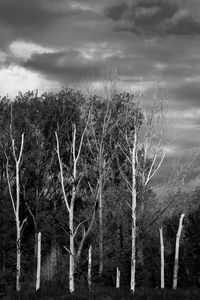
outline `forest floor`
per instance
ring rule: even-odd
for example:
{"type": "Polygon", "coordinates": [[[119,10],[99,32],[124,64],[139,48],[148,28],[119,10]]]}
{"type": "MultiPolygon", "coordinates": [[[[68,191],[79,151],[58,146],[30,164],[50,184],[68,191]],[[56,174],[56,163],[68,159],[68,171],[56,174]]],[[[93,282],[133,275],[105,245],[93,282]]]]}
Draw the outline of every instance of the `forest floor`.
{"type": "Polygon", "coordinates": [[[150,289],[140,288],[136,291],[134,295],[129,292],[129,291],[121,289],[116,289],[112,287],[100,287],[93,289],[89,292],[85,289],[77,291],[72,295],[68,292],[64,292],[58,289],[44,289],[40,291],[37,295],[33,292],[27,290],[21,292],[20,298],[16,295],[5,296],[2,300],[37,300],[74,300],[94,300],[127,300],[131,299],[136,300],[182,300],[200,300],[200,289],[177,289],[176,291],[169,289],[160,290],[158,289],[150,289]]]}

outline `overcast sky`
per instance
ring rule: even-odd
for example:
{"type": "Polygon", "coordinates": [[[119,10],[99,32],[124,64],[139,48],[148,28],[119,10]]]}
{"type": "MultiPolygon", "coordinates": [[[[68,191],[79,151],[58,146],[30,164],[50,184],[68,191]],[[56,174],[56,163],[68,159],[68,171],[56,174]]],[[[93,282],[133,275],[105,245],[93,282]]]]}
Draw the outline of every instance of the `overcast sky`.
{"type": "Polygon", "coordinates": [[[0,96],[7,94],[13,96],[20,90],[24,92],[30,89],[37,89],[41,91],[58,88],[66,83],[74,83],[86,80],[98,86],[98,82],[104,75],[107,68],[117,68],[119,81],[132,86],[139,86],[145,93],[147,98],[155,78],[160,78],[167,93],[173,107],[171,114],[173,121],[174,139],[169,148],[169,154],[194,151],[199,146],[200,134],[199,126],[200,120],[200,0],[83,0],[79,1],[61,0],[0,0],[0,96]]]}

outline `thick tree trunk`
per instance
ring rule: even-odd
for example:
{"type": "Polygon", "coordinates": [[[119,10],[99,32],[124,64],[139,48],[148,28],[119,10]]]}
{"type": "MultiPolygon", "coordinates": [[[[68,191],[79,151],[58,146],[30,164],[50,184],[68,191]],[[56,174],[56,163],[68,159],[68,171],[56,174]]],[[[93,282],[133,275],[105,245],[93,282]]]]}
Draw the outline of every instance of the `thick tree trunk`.
{"type": "Polygon", "coordinates": [[[41,232],[38,233],[37,248],[37,266],[36,281],[36,291],[40,289],[40,285],[41,269],[41,232]]]}
{"type": "Polygon", "coordinates": [[[185,215],[186,214],[182,214],[180,218],[179,223],[178,231],[176,236],[176,240],[175,255],[174,265],[173,280],[173,289],[176,289],[177,287],[178,272],[178,268],[179,252],[179,248],[181,232],[183,227],[183,219],[185,215]]]}
{"type": "Polygon", "coordinates": [[[120,271],[118,267],[117,266],[116,275],[116,288],[120,288],[120,271]]]}
{"type": "Polygon", "coordinates": [[[88,252],[88,279],[87,277],[88,281],[88,288],[91,289],[92,282],[91,278],[92,264],[92,246],[90,245],[88,252]]]}
{"type": "Polygon", "coordinates": [[[69,220],[70,238],[70,251],[69,256],[70,254],[69,271],[69,289],[72,294],[74,291],[74,272],[75,266],[74,249],[74,236],[73,219],[73,210],[71,207],[69,214],[69,220]]]}
{"type": "Polygon", "coordinates": [[[165,285],[164,278],[164,248],[163,233],[163,229],[161,228],[159,229],[160,233],[160,244],[161,260],[161,289],[164,289],[165,285]]]}

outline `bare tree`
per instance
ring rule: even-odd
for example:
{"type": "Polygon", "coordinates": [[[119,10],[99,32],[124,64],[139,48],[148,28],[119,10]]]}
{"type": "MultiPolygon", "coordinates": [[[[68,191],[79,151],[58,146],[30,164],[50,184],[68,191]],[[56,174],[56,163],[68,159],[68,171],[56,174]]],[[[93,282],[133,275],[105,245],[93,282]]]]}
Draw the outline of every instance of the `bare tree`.
{"type": "Polygon", "coordinates": [[[27,219],[25,218],[21,223],[20,218],[20,163],[21,163],[24,144],[24,133],[22,134],[21,139],[21,144],[19,154],[17,158],[17,155],[16,150],[15,141],[12,136],[12,127],[11,130],[12,153],[15,163],[15,177],[16,191],[15,196],[12,190],[10,177],[9,174],[9,159],[6,153],[5,154],[7,160],[6,167],[6,173],[9,191],[10,196],[15,217],[16,227],[16,252],[17,256],[16,271],[16,288],[17,292],[20,292],[21,286],[20,280],[21,276],[21,236],[24,225],[27,219]]]}
{"type": "Polygon", "coordinates": [[[37,292],[40,288],[40,284],[41,270],[41,232],[39,232],[38,235],[37,252],[37,266],[36,281],[36,290],[37,292]]]}
{"type": "Polygon", "coordinates": [[[162,226],[159,230],[160,234],[160,245],[161,261],[161,289],[164,289],[165,285],[164,276],[164,266],[165,268],[164,261],[164,248],[163,233],[163,229],[162,226]]]}
{"type": "Polygon", "coordinates": [[[92,269],[92,245],[90,245],[88,252],[88,275],[87,279],[88,283],[88,288],[91,289],[92,281],[91,277],[92,269]]]}
{"type": "Polygon", "coordinates": [[[120,271],[118,267],[117,266],[116,273],[116,288],[120,288],[120,271]]]}
{"type": "MultiPolygon", "coordinates": [[[[157,172],[161,166],[165,156],[165,152],[163,151],[162,134],[162,125],[158,131],[158,121],[162,123],[158,114],[162,115],[162,111],[153,110],[145,117],[139,102],[135,102],[134,95],[126,94],[124,98],[125,106],[122,112],[119,130],[122,138],[117,144],[126,162],[125,167],[121,165],[119,157],[117,159],[120,172],[131,194],[131,206],[128,202],[128,204],[131,209],[132,218],[131,241],[132,246],[131,249],[131,280],[130,287],[132,292],[135,293],[135,280],[136,258],[136,211],[138,194],[136,184],[136,179],[137,177],[141,178],[142,186],[146,187],[157,172]],[[138,152],[142,153],[142,155],[139,162],[138,152]],[[129,165],[128,169],[127,173],[127,164],[129,165]]],[[[144,206],[142,209],[142,215],[144,211],[144,206]]]]}
{"type": "Polygon", "coordinates": [[[102,276],[104,263],[103,234],[103,208],[104,207],[103,200],[104,186],[106,181],[106,177],[109,167],[109,157],[107,148],[109,143],[109,135],[112,131],[116,124],[112,117],[112,102],[108,98],[94,97],[91,100],[91,108],[90,106],[91,116],[87,133],[88,140],[88,144],[94,161],[97,169],[98,198],[98,205],[99,227],[99,276],[102,276]]]}
{"type": "Polygon", "coordinates": [[[70,292],[74,292],[75,289],[74,284],[74,276],[75,268],[79,262],[80,256],[82,252],[83,246],[87,237],[91,231],[95,218],[95,214],[96,210],[94,205],[93,212],[91,218],[86,219],[81,222],[75,227],[74,222],[74,206],[76,198],[80,185],[85,170],[80,170],[79,162],[81,154],[83,142],[87,126],[89,121],[89,116],[87,122],[81,136],[78,147],[77,146],[77,136],[76,125],[73,123],[71,152],[72,158],[72,174],[68,173],[67,175],[72,185],[70,199],[69,198],[65,189],[65,185],[66,179],[64,173],[64,164],[61,159],[60,150],[59,139],[57,133],[55,133],[57,145],[56,149],[59,163],[60,173],[60,180],[62,188],[62,192],[65,204],[68,212],[69,218],[69,236],[70,242],[69,248],[65,246],[64,248],[68,251],[69,255],[69,288],[70,292]],[[83,231],[82,237],[77,250],[77,252],[75,248],[75,238],[79,229],[82,225],[83,231]],[[87,230],[84,225],[87,221],[89,224],[87,230]]]}
{"type": "Polygon", "coordinates": [[[181,214],[181,216],[179,220],[179,225],[176,237],[176,241],[175,254],[174,266],[173,279],[173,289],[176,289],[177,287],[178,271],[179,254],[179,248],[181,232],[183,227],[183,221],[185,214],[181,214]]]}

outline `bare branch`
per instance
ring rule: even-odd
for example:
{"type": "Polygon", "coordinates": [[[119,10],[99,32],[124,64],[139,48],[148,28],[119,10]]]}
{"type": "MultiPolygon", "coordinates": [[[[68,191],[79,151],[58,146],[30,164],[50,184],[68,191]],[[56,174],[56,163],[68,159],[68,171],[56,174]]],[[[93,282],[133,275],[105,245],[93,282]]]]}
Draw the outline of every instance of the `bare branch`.
{"type": "Polygon", "coordinates": [[[21,139],[21,144],[19,156],[17,163],[20,163],[22,155],[24,143],[24,134],[23,132],[21,139]]]}
{"type": "Polygon", "coordinates": [[[65,246],[62,247],[71,255],[74,256],[74,254],[65,246]]]}
{"type": "Polygon", "coordinates": [[[60,155],[60,149],[58,136],[56,131],[55,133],[57,145],[57,150],[56,150],[58,157],[60,169],[61,178],[61,182],[62,188],[64,199],[68,212],[70,211],[70,209],[67,198],[64,185],[64,180],[63,167],[60,155]]]}
{"type": "Polygon", "coordinates": [[[27,220],[27,216],[22,222],[21,226],[20,227],[20,232],[23,228],[23,227],[27,220]]]}
{"type": "Polygon", "coordinates": [[[36,228],[37,226],[35,217],[30,208],[26,201],[25,200],[25,204],[32,218],[34,223],[34,227],[36,228]]]}
{"type": "Polygon", "coordinates": [[[90,116],[90,110],[88,116],[87,120],[83,133],[82,133],[80,142],[78,152],[76,159],[77,162],[78,160],[79,159],[82,147],[83,141],[87,127],[89,122],[90,116]]]}
{"type": "Polygon", "coordinates": [[[130,158],[123,149],[122,147],[118,142],[117,145],[125,156],[130,163],[132,163],[130,158]]]}
{"type": "Polygon", "coordinates": [[[78,230],[82,224],[83,224],[89,220],[89,218],[85,220],[83,220],[83,221],[79,223],[74,232],[73,237],[75,237],[78,231],[78,230]]]}
{"type": "MultiPolygon", "coordinates": [[[[146,180],[145,183],[145,187],[151,179],[153,177],[160,167],[165,157],[166,153],[164,151],[163,154],[160,160],[160,161],[157,166],[153,172],[152,171],[153,167],[153,165],[155,164],[155,160],[152,164],[146,180]],[[151,175],[151,171],[152,173],[151,175]]],[[[154,159],[155,158],[156,161],[156,156],[158,155],[155,155],[154,159]]]]}

